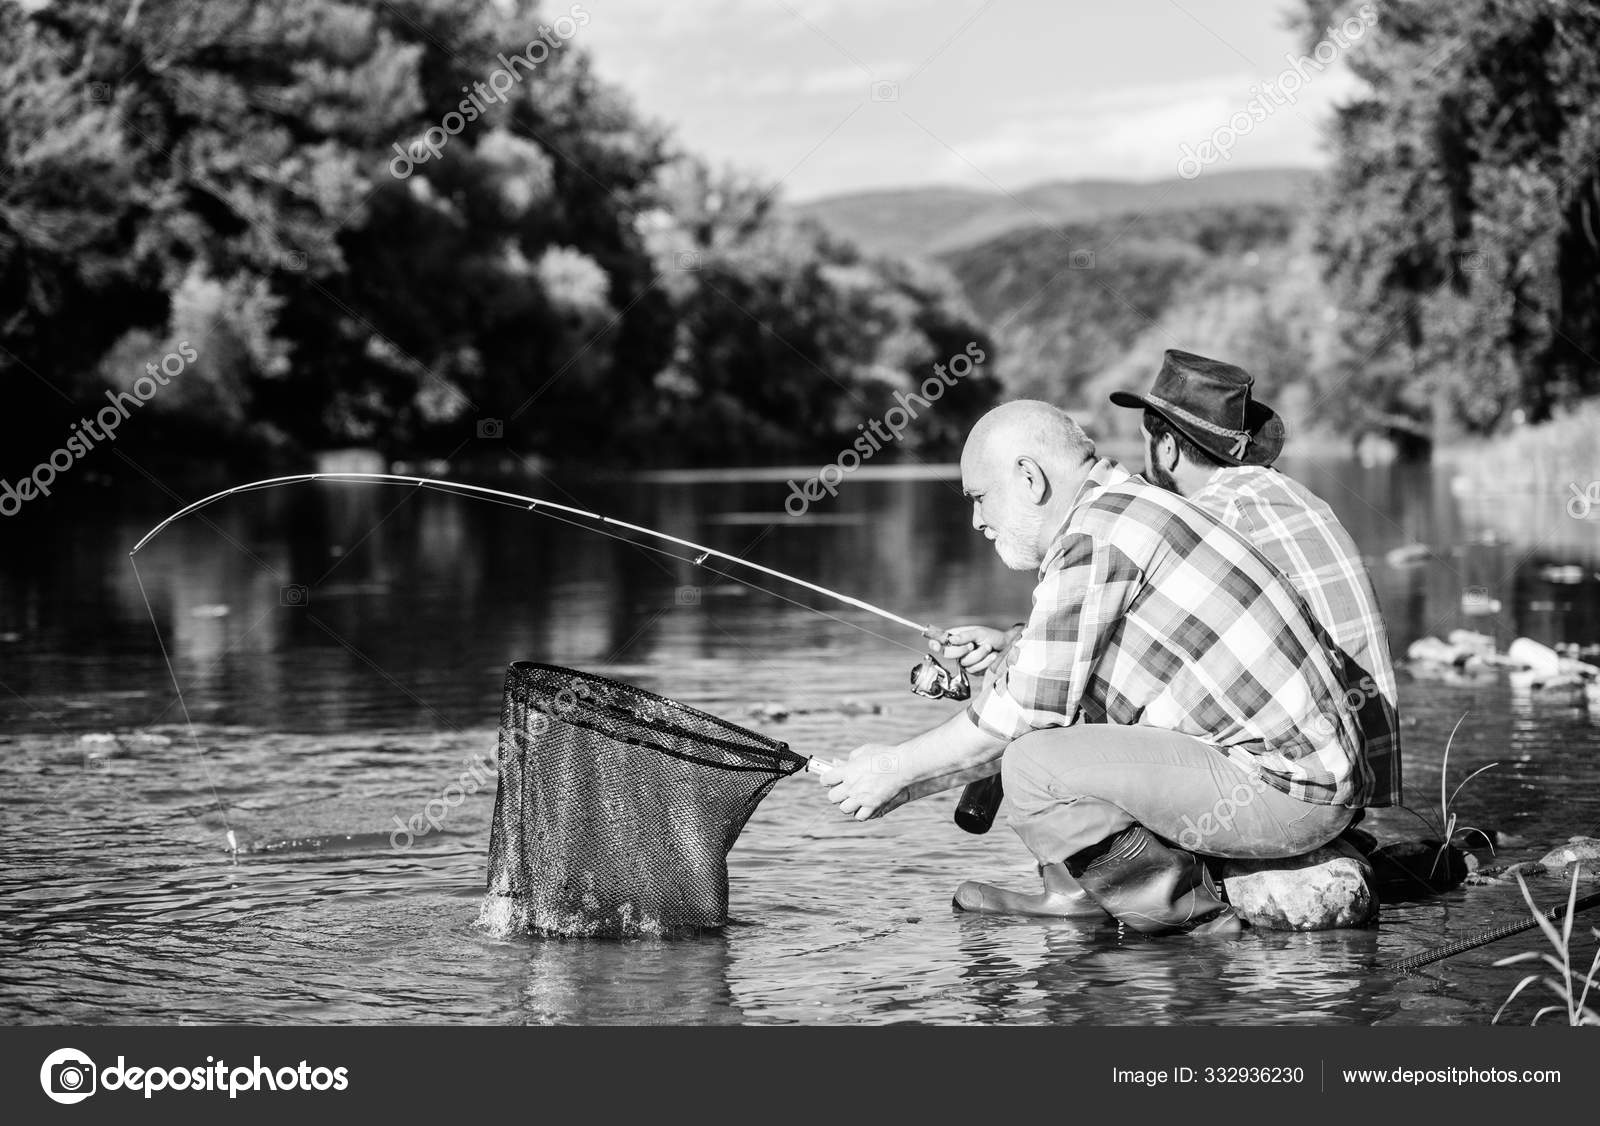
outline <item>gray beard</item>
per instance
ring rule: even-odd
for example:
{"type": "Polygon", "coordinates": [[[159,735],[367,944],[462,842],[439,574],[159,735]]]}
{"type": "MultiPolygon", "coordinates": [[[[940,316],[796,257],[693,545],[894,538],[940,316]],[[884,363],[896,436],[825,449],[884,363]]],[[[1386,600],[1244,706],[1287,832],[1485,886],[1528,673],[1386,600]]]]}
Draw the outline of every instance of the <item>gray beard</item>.
{"type": "Polygon", "coordinates": [[[1036,569],[1042,560],[1035,545],[1043,522],[1043,517],[1027,517],[1020,521],[1021,525],[1002,535],[997,535],[995,547],[1003,563],[1010,569],[1024,571],[1036,569]]]}

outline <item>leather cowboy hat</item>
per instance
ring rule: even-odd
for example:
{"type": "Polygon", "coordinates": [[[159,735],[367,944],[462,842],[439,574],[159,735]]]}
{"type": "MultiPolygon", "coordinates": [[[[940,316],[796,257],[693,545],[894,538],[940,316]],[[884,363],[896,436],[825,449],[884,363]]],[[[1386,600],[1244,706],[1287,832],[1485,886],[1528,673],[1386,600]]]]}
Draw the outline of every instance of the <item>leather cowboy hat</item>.
{"type": "Polygon", "coordinates": [[[1176,430],[1224,465],[1270,466],[1279,456],[1286,436],[1282,419],[1269,407],[1252,398],[1253,377],[1235,365],[1179,350],[1167,350],[1151,390],[1145,396],[1125,391],[1112,392],[1109,399],[1117,406],[1154,410],[1176,430]]]}

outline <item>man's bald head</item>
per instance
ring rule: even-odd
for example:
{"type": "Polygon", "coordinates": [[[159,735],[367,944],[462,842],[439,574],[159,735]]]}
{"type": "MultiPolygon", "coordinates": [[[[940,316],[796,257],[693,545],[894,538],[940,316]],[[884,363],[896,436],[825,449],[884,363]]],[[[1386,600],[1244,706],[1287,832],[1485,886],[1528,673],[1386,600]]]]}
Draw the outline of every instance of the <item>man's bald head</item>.
{"type": "Polygon", "coordinates": [[[994,408],[980,419],[969,434],[962,456],[963,468],[971,457],[976,465],[997,456],[1008,462],[1018,457],[1031,457],[1047,470],[1067,471],[1095,458],[1095,446],[1082,429],[1068,414],[1051,404],[1038,400],[1015,400],[994,408]]]}
{"type": "Polygon", "coordinates": [[[1094,462],[1095,446],[1075,421],[1056,407],[1038,400],[1017,400],[991,410],[971,430],[961,459],[963,491],[973,502],[973,526],[994,542],[998,552],[1009,568],[1028,569],[1040,565],[1049,542],[1066,518],[1067,510],[1094,462]]]}

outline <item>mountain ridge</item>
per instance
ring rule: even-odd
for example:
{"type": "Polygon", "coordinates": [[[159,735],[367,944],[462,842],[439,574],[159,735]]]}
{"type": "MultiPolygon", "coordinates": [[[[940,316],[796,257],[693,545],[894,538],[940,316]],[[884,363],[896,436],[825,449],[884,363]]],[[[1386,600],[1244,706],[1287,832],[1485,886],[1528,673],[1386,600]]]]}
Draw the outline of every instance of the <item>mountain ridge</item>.
{"type": "Polygon", "coordinates": [[[1145,215],[1217,206],[1260,204],[1295,206],[1309,199],[1318,174],[1314,169],[1282,167],[1234,170],[1207,170],[1191,181],[1176,177],[1147,181],[1096,178],[1046,181],[1011,193],[945,186],[889,189],[848,193],[791,205],[791,212],[874,254],[916,258],[939,258],[1022,229],[1088,222],[1120,214],[1145,215]]]}

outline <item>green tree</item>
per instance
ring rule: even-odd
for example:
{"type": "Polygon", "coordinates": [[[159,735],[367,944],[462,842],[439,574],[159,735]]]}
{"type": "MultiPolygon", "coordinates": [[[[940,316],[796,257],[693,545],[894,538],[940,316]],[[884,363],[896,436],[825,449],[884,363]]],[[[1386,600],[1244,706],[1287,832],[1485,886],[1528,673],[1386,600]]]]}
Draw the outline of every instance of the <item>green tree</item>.
{"type": "MultiPolygon", "coordinates": [[[[1334,166],[1320,207],[1319,249],[1340,308],[1340,346],[1319,394],[1353,426],[1382,426],[1415,439],[1494,430],[1520,410],[1533,419],[1600,388],[1600,168],[1600,9],[1585,0],[1469,0],[1381,5],[1378,26],[1345,56],[1368,90],[1337,112],[1333,135],[1334,166]]],[[[1307,0],[1304,25],[1308,46],[1350,5],[1307,0]]]]}
{"type": "MultiPolygon", "coordinates": [[[[933,366],[973,344],[993,360],[993,344],[943,270],[868,257],[808,222],[797,222],[777,208],[770,188],[732,173],[719,174],[685,156],[662,172],[661,209],[649,217],[650,241],[677,319],[673,355],[653,381],[672,441],[694,461],[723,463],[832,455],[858,437],[858,427],[894,406],[896,392],[911,392],[933,373],[933,366]]],[[[957,383],[906,437],[899,449],[952,451],[977,415],[996,400],[1000,385],[985,369],[957,383]]]]}
{"type": "MultiPolygon", "coordinates": [[[[9,397],[0,425],[8,465],[32,465],[105,390],[128,387],[150,362],[187,341],[199,357],[118,439],[208,454],[367,445],[394,457],[467,455],[484,449],[558,458],[735,460],[824,450],[979,332],[945,280],[874,261],[784,217],[768,188],[703,168],[595,75],[581,42],[586,12],[553,13],[534,3],[436,0],[58,0],[29,9],[0,5],[0,160],[0,373],[9,397]],[[483,446],[475,423],[503,419],[505,445],[483,446]]],[[[922,439],[948,446],[951,424],[994,397],[981,376],[960,387],[922,439]]]]}
{"type": "MultiPolygon", "coordinates": [[[[633,370],[651,367],[652,334],[637,331],[591,346],[593,334],[642,289],[646,274],[630,210],[658,164],[661,139],[594,77],[575,45],[547,51],[536,67],[516,66],[504,104],[489,102],[432,157],[408,170],[395,157],[462,104],[464,86],[483,81],[535,41],[543,25],[537,5],[445,0],[382,3],[329,0],[151,0],[114,6],[63,0],[30,13],[0,7],[0,86],[8,102],[0,130],[0,281],[9,300],[1,357],[8,385],[25,387],[19,419],[93,391],[107,362],[193,334],[212,393],[188,399],[215,408],[203,424],[237,424],[305,447],[357,442],[397,451],[458,446],[474,414],[509,414],[569,367],[578,372],[552,401],[595,400],[595,372],[622,347],[633,370]]],[[[583,434],[549,425],[540,436],[583,434]]]]}

